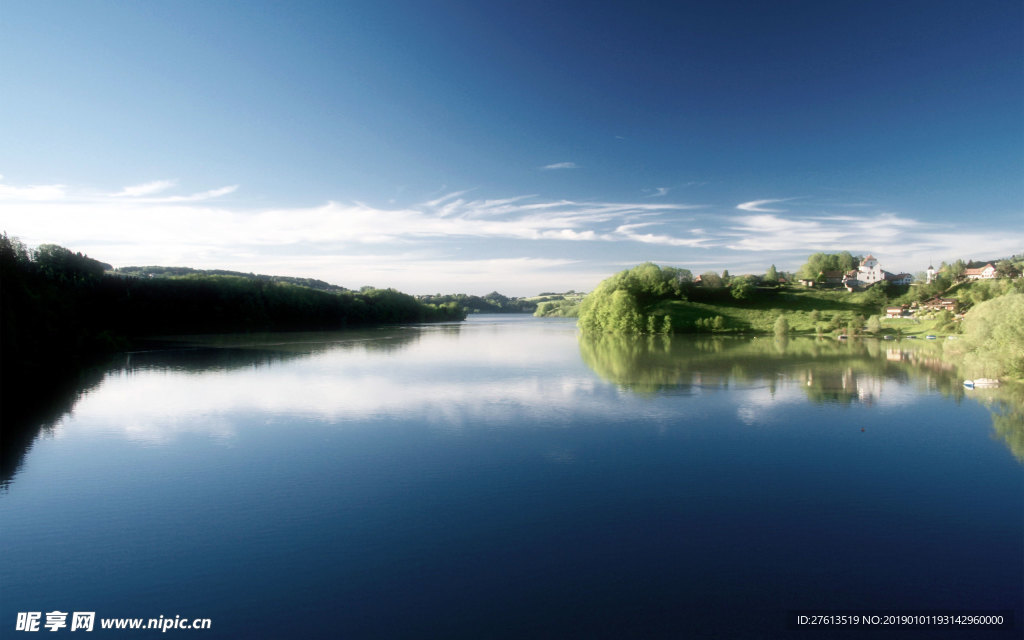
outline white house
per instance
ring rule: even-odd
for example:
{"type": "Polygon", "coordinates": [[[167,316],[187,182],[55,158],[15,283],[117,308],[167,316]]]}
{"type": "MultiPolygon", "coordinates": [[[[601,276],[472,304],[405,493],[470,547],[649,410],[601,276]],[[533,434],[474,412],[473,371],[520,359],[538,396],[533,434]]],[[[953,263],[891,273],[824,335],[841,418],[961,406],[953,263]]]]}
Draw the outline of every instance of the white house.
{"type": "Polygon", "coordinates": [[[876,258],[869,254],[861,263],[858,269],[857,280],[861,283],[869,286],[885,279],[884,272],[879,265],[876,258]]]}
{"type": "Polygon", "coordinates": [[[869,254],[862,261],[857,270],[851,271],[844,277],[844,282],[849,289],[858,286],[869,286],[882,281],[888,281],[898,285],[910,284],[913,280],[913,276],[906,273],[893,274],[882,269],[874,256],[869,254]]]}
{"type": "Polygon", "coordinates": [[[991,262],[976,268],[966,268],[965,275],[968,279],[974,280],[983,279],[996,279],[996,270],[994,266],[991,262]]]}

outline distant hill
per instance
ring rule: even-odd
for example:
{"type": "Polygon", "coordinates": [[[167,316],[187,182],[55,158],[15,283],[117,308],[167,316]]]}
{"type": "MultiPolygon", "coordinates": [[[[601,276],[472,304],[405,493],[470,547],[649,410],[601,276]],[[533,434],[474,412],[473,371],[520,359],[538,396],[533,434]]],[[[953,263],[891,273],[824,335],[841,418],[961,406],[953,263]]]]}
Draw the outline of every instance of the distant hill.
{"type": "Polygon", "coordinates": [[[470,295],[462,293],[454,294],[432,294],[415,296],[420,302],[439,306],[454,303],[465,309],[469,313],[533,313],[537,307],[536,300],[529,298],[507,297],[495,291],[483,296],[470,295]]]}
{"type": "Polygon", "coordinates": [[[570,290],[564,293],[542,293],[527,300],[536,304],[535,317],[578,317],[579,306],[586,294],[570,290]]]}
{"type": "Polygon", "coordinates": [[[183,267],[149,266],[131,266],[108,270],[109,274],[127,277],[150,278],[159,278],[178,277],[194,275],[203,276],[234,276],[259,281],[289,284],[324,291],[338,293],[349,292],[349,289],[317,279],[257,274],[218,269],[206,270],[183,267]]]}

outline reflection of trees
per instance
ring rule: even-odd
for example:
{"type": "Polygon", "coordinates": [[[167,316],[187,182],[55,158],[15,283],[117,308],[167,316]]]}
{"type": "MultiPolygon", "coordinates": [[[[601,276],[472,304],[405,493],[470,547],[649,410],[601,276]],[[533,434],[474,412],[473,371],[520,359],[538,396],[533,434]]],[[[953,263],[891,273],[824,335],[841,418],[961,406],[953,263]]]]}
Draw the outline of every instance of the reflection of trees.
{"type": "MultiPolygon", "coordinates": [[[[299,332],[279,333],[219,334],[203,336],[178,336],[152,340],[141,350],[120,354],[118,367],[128,370],[147,369],[166,369],[195,372],[214,370],[230,371],[236,369],[267,365],[332,351],[349,351],[360,350],[385,353],[402,350],[420,339],[421,329],[417,327],[382,327],[374,329],[333,332],[299,332]]],[[[459,325],[448,325],[443,327],[430,327],[430,330],[459,331],[459,325]]]]}
{"type": "Polygon", "coordinates": [[[786,340],[723,338],[696,338],[689,336],[635,336],[582,334],[578,340],[582,359],[600,377],[625,389],[640,393],[686,390],[696,387],[724,387],[734,382],[765,382],[773,391],[779,379],[797,382],[811,402],[849,404],[858,402],[871,405],[880,394],[885,380],[913,381],[929,391],[937,392],[958,402],[967,396],[980,401],[991,411],[994,431],[1020,461],[1024,462],[1024,384],[1004,382],[999,388],[975,390],[965,397],[962,371],[957,360],[944,353],[944,344],[936,342],[858,340],[846,343],[808,338],[791,338],[786,340]]]}
{"type": "Polygon", "coordinates": [[[779,375],[799,380],[819,398],[825,399],[830,391],[848,390],[849,386],[841,383],[843,372],[853,367],[857,370],[883,374],[888,363],[871,357],[862,343],[847,344],[811,339],[778,339],[696,338],[688,336],[626,336],[614,334],[596,335],[580,335],[580,349],[583,360],[602,378],[634,391],[648,392],[694,385],[707,386],[724,385],[731,381],[746,382],[767,380],[772,384],[779,375]]]}
{"type": "Polygon", "coordinates": [[[49,433],[61,418],[71,411],[78,399],[87,391],[101,382],[108,368],[103,361],[94,361],[75,368],[57,367],[42,378],[9,376],[4,385],[4,397],[2,403],[2,445],[0,449],[0,488],[7,488],[20,466],[25,456],[39,435],[49,433]]]}
{"type": "Polygon", "coordinates": [[[24,377],[10,376],[5,380],[2,407],[2,445],[0,449],[0,487],[8,487],[37,438],[52,431],[62,418],[71,411],[82,395],[99,384],[108,373],[122,371],[159,370],[193,373],[209,371],[226,371],[265,366],[336,350],[386,352],[401,350],[420,339],[422,330],[450,332],[459,330],[459,325],[422,327],[386,327],[356,331],[211,335],[174,337],[149,341],[138,350],[73,366],[58,362],[43,370],[41,377],[24,377]]]}
{"type": "Polygon", "coordinates": [[[970,393],[991,412],[994,433],[1004,441],[1011,452],[1020,462],[1024,463],[1024,384],[1011,382],[1003,384],[997,388],[978,389],[970,393]]]}

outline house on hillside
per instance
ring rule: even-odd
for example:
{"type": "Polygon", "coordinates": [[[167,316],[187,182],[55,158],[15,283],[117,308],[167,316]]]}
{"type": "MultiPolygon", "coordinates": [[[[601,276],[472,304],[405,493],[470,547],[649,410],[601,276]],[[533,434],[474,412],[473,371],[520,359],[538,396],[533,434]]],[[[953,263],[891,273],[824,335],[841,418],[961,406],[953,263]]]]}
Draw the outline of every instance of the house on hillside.
{"type": "Polygon", "coordinates": [[[877,260],[873,255],[869,254],[861,263],[857,270],[856,280],[864,286],[869,286],[885,279],[884,272],[881,268],[877,260]]]}
{"type": "Polygon", "coordinates": [[[844,284],[845,278],[844,272],[840,270],[829,270],[821,272],[825,286],[839,286],[844,284]]]}
{"type": "Polygon", "coordinates": [[[893,274],[881,268],[878,261],[872,254],[865,257],[857,268],[848,271],[836,270],[821,271],[817,280],[805,279],[798,280],[803,285],[809,287],[819,286],[836,288],[844,287],[851,292],[858,289],[870,286],[878,282],[886,281],[899,285],[906,285],[911,284],[914,278],[911,274],[905,273],[893,274]]]}
{"type": "Polygon", "coordinates": [[[867,287],[879,282],[886,281],[898,285],[908,285],[912,283],[913,275],[906,273],[893,274],[882,269],[878,261],[873,255],[869,254],[863,260],[859,267],[846,273],[843,278],[843,285],[850,291],[863,287],[867,287]]]}
{"type": "Polygon", "coordinates": [[[885,272],[885,279],[890,282],[897,285],[908,285],[912,283],[914,278],[912,275],[907,273],[893,274],[885,272]]]}
{"type": "Polygon", "coordinates": [[[970,280],[989,279],[996,279],[996,267],[990,262],[986,263],[970,263],[965,270],[965,277],[970,280]]]}
{"type": "Polygon", "coordinates": [[[920,303],[920,307],[925,310],[931,311],[940,310],[947,310],[951,312],[956,312],[957,299],[936,297],[920,303]]]}
{"type": "Polygon", "coordinates": [[[905,305],[900,306],[890,306],[886,307],[886,318],[898,318],[905,317],[908,311],[908,307],[905,305]]]}

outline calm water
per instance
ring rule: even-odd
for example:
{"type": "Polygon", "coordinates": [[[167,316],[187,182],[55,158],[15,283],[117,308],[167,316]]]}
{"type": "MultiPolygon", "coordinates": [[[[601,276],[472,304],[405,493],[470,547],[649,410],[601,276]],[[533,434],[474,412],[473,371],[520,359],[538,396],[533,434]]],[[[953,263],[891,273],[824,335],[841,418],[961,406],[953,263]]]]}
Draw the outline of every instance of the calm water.
{"type": "MultiPolygon", "coordinates": [[[[84,389],[72,408],[42,430],[0,492],[0,636],[14,635],[17,611],[95,611],[98,617],[211,618],[211,631],[168,631],[166,637],[516,638],[611,637],[819,638],[824,637],[1020,637],[1024,593],[1024,422],[1019,390],[963,392],[956,375],[937,357],[942,345],[847,344],[675,338],[578,340],[573,321],[483,315],[460,325],[401,327],[354,333],[224,337],[196,347],[134,353],[84,389]],[[1018,628],[999,632],[955,630],[789,630],[786,612],[807,609],[1013,610],[1018,628]]],[[[146,637],[146,632],[110,631],[111,636],[146,637]]]]}

